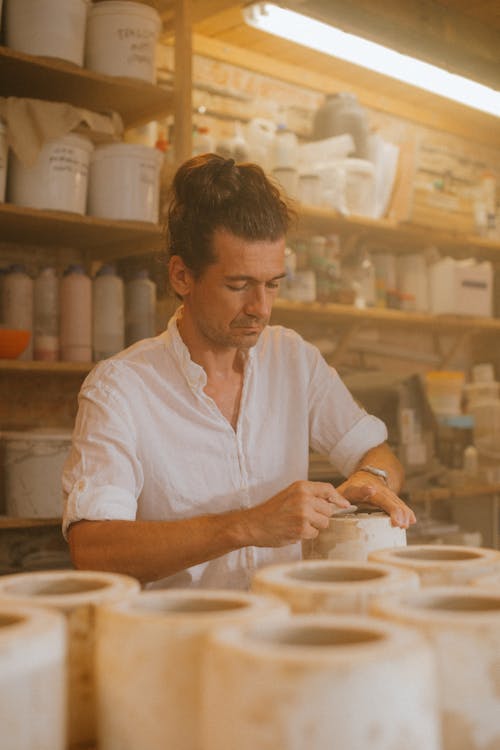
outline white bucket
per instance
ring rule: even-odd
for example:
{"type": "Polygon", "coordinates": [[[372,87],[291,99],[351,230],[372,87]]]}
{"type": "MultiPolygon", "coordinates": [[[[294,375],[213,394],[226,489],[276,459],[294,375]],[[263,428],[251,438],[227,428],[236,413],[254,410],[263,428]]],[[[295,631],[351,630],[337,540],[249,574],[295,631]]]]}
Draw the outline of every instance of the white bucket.
{"type": "Polygon", "coordinates": [[[90,165],[88,203],[88,215],[105,218],[143,221],[157,223],[159,216],[159,198],[160,174],[163,155],[158,149],[140,145],[119,143],[96,148],[91,158],[90,165]]]}
{"type": "Polygon", "coordinates": [[[88,0],[20,0],[6,0],[5,17],[5,37],[7,46],[27,54],[59,58],[83,66],[85,33],[88,5],[88,0]]]}
{"type": "MultiPolygon", "coordinates": [[[[6,137],[6,128],[4,123],[0,121],[0,203],[5,201],[6,184],[7,170],[7,157],[8,151],[6,137]]],[[[0,1],[0,19],[1,17],[1,0],[0,1]]]]}
{"type": "Polygon", "coordinates": [[[71,439],[71,432],[46,429],[39,429],[31,431],[5,432],[1,436],[4,452],[5,498],[7,515],[15,517],[38,518],[59,518],[62,514],[62,500],[61,477],[63,465],[70,447],[71,439]]]}
{"type": "Polygon", "coordinates": [[[155,61],[156,45],[161,26],[160,16],[155,9],[141,3],[108,0],[107,2],[95,4],[90,8],[87,28],[85,62],[88,69],[108,75],[136,78],[154,83],[156,79],[156,68],[155,61]]]}
{"type": "Polygon", "coordinates": [[[48,141],[43,146],[34,167],[25,167],[13,153],[9,166],[8,192],[10,201],[17,205],[43,209],[61,210],[84,214],[86,208],[88,169],[90,154],[94,147],[89,139],[82,136],[71,133],[60,138],[48,141]]]}

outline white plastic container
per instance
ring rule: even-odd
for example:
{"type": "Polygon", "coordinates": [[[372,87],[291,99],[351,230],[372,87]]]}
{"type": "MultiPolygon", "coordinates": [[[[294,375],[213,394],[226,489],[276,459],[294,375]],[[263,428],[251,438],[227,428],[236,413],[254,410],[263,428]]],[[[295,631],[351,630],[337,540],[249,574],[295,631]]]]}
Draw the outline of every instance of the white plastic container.
{"type": "Polygon", "coordinates": [[[474,258],[459,260],[449,257],[444,257],[429,266],[430,304],[430,311],[435,314],[451,313],[452,314],[491,317],[493,312],[493,269],[490,261],[477,262],[474,258]]]}
{"type": "MultiPolygon", "coordinates": [[[[5,202],[7,173],[7,164],[8,150],[6,138],[6,125],[0,120],[0,202],[5,202]]],[[[1,6],[0,8],[0,18],[1,16],[1,6]]]]}
{"type": "Polygon", "coordinates": [[[155,336],[156,296],[156,284],[149,278],[146,270],[137,272],[136,276],[125,284],[125,341],[127,347],[142,339],[155,336]]]}
{"type": "Polygon", "coordinates": [[[47,429],[39,429],[28,431],[9,431],[1,434],[4,451],[5,495],[7,515],[14,517],[39,518],[58,518],[62,516],[62,497],[61,480],[62,468],[71,444],[71,432],[47,429]]]}
{"type": "Polygon", "coordinates": [[[105,218],[142,221],[157,223],[159,216],[159,192],[160,174],[163,155],[158,149],[140,145],[120,143],[98,147],[93,153],[90,164],[88,210],[89,215],[105,218]]]}
{"type": "Polygon", "coordinates": [[[303,173],[299,175],[298,186],[298,197],[301,203],[308,205],[320,205],[322,196],[321,181],[319,175],[315,173],[303,173]]]}
{"type": "Polygon", "coordinates": [[[94,146],[88,138],[71,133],[60,138],[48,141],[43,146],[33,167],[25,167],[12,152],[9,164],[8,195],[11,202],[17,205],[43,209],[63,210],[84,215],[86,207],[88,170],[90,155],[94,146]]]}
{"type": "Polygon", "coordinates": [[[124,287],[123,280],[117,275],[114,265],[104,265],[99,270],[93,281],[92,296],[92,343],[94,360],[98,361],[111,356],[124,348],[125,344],[125,316],[124,287]]]}
{"type": "MultiPolygon", "coordinates": [[[[33,331],[33,281],[26,271],[25,267],[19,263],[11,266],[3,278],[2,291],[2,320],[8,327],[33,331]]],[[[27,347],[18,359],[31,360],[33,356],[33,338],[31,337],[27,347]]]]}
{"type": "Polygon", "coordinates": [[[344,204],[343,209],[346,213],[355,215],[373,217],[375,213],[375,172],[373,164],[369,160],[348,158],[339,161],[337,167],[344,174],[344,204]]]}
{"type": "Polygon", "coordinates": [[[61,359],[65,361],[86,362],[92,361],[92,283],[81,265],[71,265],[66,270],[60,283],[60,343],[61,359]]]}
{"type": "Polygon", "coordinates": [[[272,144],[271,153],[271,164],[273,169],[282,168],[291,169],[289,168],[297,169],[298,159],[298,140],[295,133],[279,127],[276,133],[272,144]]]}
{"type": "Polygon", "coordinates": [[[5,37],[7,46],[19,51],[33,55],[59,58],[82,66],[84,57],[84,44],[88,5],[88,0],[18,0],[6,0],[5,15],[5,37]]]}
{"type": "Polygon", "coordinates": [[[154,8],[141,3],[108,0],[107,2],[94,4],[90,9],[88,20],[85,51],[85,64],[90,70],[109,75],[135,78],[154,83],[156,79],[155,57],[156,45],[161,26],[161,18],[154,8]]]}
{"type": "Polygon", "coordinates": [[[289,196],[295,198],[298,194],[299,174],[296,168],[292,167],[277,167],[272,170],[273,176],[280,184],[285,193],[289,196]]]}
{"type": "Polygon", "coordinates": [[[34,360],[57,361],[59,357],[59,282],[55,269],[47,267],[41,270],[34,283],[34,360]]]}
{"type": "Polygon", "coordinates": [[[248,157],[249,161],[257,163],[266,171],[270,168],[270,164],[271,150],[275,135],[276,129],[276,125],[271,121],[264,118],[252,118],[247,124],[244,129],[245,136],[248,147],[248,157]]]}

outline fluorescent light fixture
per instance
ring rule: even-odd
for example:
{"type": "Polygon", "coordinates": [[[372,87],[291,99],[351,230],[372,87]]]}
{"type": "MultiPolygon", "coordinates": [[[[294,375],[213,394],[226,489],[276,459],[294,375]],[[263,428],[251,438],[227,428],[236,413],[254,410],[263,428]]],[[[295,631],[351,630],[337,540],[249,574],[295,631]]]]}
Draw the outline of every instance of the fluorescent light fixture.
{"type": "Polygon", "coordinates": [[[272,3],[258,2],[242,9],[246,23],[261,30],[404,82],[498,117],[500,117],[500,93],[488,87],[430,64],[400,53],[378,44],[340,30],[327,24],[290,10],[282,8],[272,3]]]}

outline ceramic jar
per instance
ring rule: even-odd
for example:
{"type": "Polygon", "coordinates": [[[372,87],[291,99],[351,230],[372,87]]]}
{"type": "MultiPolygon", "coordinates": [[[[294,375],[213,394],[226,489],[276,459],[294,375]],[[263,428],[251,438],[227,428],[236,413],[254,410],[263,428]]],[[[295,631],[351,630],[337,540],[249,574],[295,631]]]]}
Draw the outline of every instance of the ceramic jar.
{"type": "Polygon", "coordinates": [[[390,517],[381,511],[372,513],[355,513],[331,517],[328,529],[320,530],[317,539],[303,541],[303,557],[307,559],[319,558],[358,561],[366,561],[370,552],[375,550],[406,545],[406,533],[404,529],[392,526],[390,517]]]}

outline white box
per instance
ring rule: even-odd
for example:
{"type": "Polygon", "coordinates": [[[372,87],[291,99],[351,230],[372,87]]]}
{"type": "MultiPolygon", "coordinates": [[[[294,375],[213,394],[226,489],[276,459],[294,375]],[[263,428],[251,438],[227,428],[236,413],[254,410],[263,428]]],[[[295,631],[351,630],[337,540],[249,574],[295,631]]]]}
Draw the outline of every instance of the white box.
{"type": "Polygon", "coordinates": [[[493,272],[491,263],[487,261],[478,263],[474,259],[456,260],[450,257],[445,257],[430,266],[429,271],[430,299],[430,311],[435,314],[443,313],[484,317],[491,317],[493,313],[492,308],[492,302],[493,272]]]}

